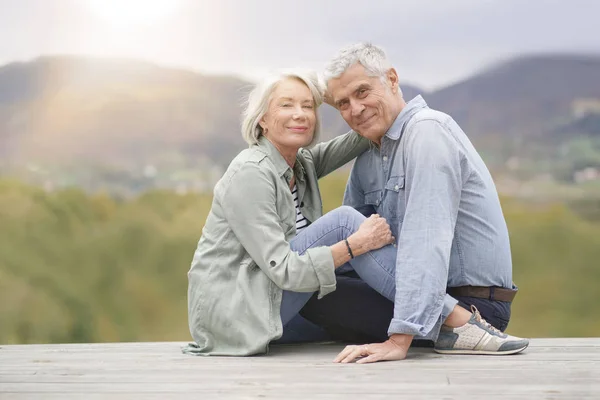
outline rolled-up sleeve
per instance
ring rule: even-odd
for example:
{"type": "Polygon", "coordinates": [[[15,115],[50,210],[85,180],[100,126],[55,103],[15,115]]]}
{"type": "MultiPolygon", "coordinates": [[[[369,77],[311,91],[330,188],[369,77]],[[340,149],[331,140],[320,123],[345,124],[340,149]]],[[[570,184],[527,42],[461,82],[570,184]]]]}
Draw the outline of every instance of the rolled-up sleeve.
{"type": "Polygon", "coordinates": [[[453,240],[463,181],[461,166],[461,153],[455,140],[439,122],[432,120],[418,121],[409,133],[407,132],[405,153],[405,215],[401,223],[397,254],[396,289],[394,316],[389,327],[388,334],[400,333],[435,339],[439,332],[439,327],[455,306],[456,300],[446,294],[450,254],[453,240]]]}
{"type": "Polygon", "coordinates": [[[319,247],[308,249],[303,255],[291,250],[280,222],[281,218],[277,215],[275,177],[255,163],[246,163],[232,176],[222,199],[224,214],[232,230],[241,244],[260,269],[281,289],[302,292],[319,291],[319,298],[335,290],[336,286],[333,257],[329,247],[319,247]]]}

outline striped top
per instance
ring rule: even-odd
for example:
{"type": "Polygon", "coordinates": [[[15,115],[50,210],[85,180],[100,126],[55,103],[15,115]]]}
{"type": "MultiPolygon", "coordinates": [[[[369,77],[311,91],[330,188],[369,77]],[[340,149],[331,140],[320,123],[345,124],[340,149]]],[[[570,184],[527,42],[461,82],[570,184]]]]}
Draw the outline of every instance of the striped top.
{"type": "Polygon", "coordinates": [[[299,206],[298,199],[297,187],[295,184],[292,191],[292,193],[294,200],[296,211],[296,224],[297,234],[301,232],[301,230],[308,226],[308,221],[302,214],[299,206]]]}

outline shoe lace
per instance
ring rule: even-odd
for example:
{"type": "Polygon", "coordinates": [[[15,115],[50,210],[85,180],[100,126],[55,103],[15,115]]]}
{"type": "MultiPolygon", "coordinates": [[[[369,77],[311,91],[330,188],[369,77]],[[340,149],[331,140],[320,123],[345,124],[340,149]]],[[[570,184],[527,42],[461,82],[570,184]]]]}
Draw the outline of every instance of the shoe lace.
{"type": "Polygon", "coordinates": [[[472,312],[475,316],[476,320],[485,326],[491,331],[500,335],[504,334],[499,330],[493,326],[483,318],[477,308],[473,305],[471,305],[471,310],[472,312]]]}

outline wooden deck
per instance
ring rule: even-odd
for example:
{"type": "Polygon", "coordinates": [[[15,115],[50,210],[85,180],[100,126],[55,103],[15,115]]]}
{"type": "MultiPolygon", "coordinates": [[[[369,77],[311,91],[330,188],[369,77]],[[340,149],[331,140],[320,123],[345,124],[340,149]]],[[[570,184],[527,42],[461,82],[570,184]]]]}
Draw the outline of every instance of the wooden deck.
{"type": "Polygon", "coordinates": [[[217,399],[360,399],[522,399],[600,399],[600,338],[586,339],[535,339],[523,354],[508,356],[441,356],[428,349],[413,349],[405,361],[361,365],[355,364],[341,365],[330,362],[342,347],[337,344],[275,346],[269,356],[241,358],[188,356],[180,353],[181,343],[134,343],[0,346],[0,399],[178,399],[182,398],[217,399]]]}

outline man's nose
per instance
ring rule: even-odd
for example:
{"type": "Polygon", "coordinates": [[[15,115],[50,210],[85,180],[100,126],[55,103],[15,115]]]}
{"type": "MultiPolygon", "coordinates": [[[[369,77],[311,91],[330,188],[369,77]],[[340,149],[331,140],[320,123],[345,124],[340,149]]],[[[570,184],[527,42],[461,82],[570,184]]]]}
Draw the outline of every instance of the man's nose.
{"type": "Polygon", "coordinates": [[[363,112],[365,108],[364,105],[357,101],[351,100],[350,103],[352,116],[354,117],[358,116],[363,112]]]}

